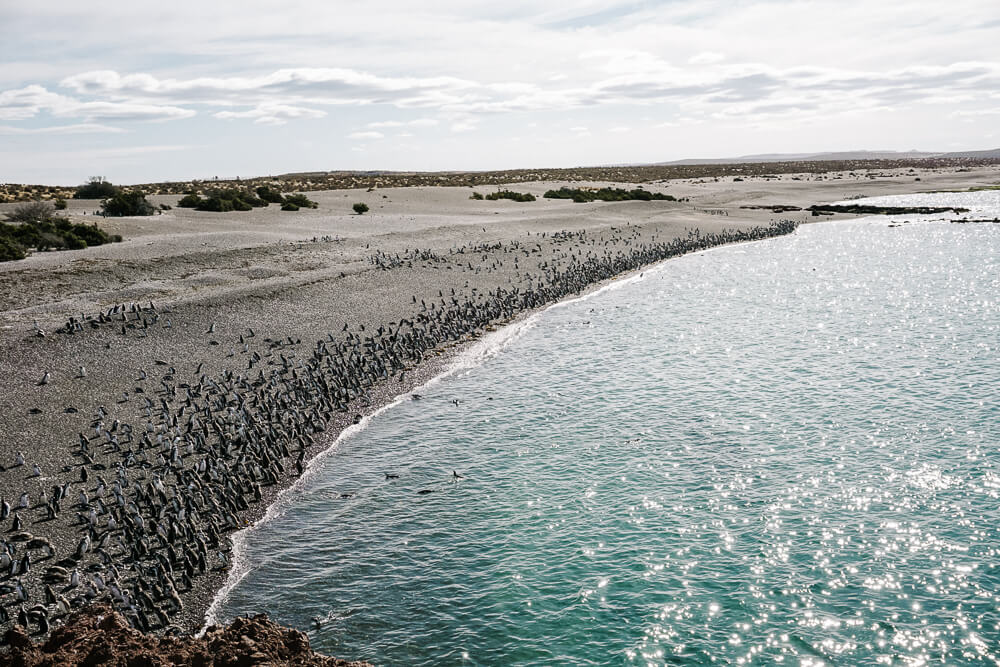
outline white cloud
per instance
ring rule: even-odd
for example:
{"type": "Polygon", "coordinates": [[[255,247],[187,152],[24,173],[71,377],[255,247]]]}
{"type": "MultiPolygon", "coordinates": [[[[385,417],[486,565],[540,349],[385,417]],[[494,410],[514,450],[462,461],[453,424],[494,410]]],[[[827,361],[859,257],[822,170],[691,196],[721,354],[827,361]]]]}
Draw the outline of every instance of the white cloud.
{"type": "MultiPolygon", "coordinates": [[[[96,128],[113,126],[131,130],[133,122],[186,119],[184,128],[220,146],[207,157],[222,161],[239,134],[265,124],[283,124],[289,141],[258,149],[264,170],[306,159],[296,132],[321,126],[330,142],[307,157],[315,163],[358,140],[344,135],[351,130],[411,134],[412,158],[491,167],[498,160],[555,164],[629,161],[624,150],[678,151],[692,145],[696,154],[765,152],[812,150],[816,142],[858,144],[868,126],[876,140],[897,136],[901,147],[935,148],[951,141],[982,142],[990,132],[1000,94],[1000,25],[986,0],[950,0],[944,13],[938,0],[817,0],[813,2],[697,0],[645,3],[632,0],[569,0],[558,4],[511,0],[503,4],[447,0],[418,4],[396,0],[373,3],[324,3],[302,0],[246,5],[236,0],[173,0],[166,10],[143,1],[116,4],[114,25],[90,5],[69,0],[47,0],[41,3],[7,3],[3,10],[6,59],[0,75],[0,125],[5,136],[34,134],[41,145],[49,135],[67,134],[64,144],[110,145],[138,141],[139,131],[126,134],[96,128]],[[670,142],[626,145],[622,136],[602,131],[586,142],[576,140],[580,132],[563,132],[514,148],[508,138],[533,126],[552,127],[557,117],[565,126],[605,128],[620,124],[656,130],[670,142]],[[219,133],[216,123],[234,121],[232,131],[219,133]],[[768,133],[744,131],[765,123],[768,133]],[[961,123],[941,123],[954,112],[961,123]],[[446,133],[417,131],[437,126],[446,133]],[[448,130],[467,134],[448,139],[448,130]],[[695,140],[721,148],[702,148],[695,140]]],[[[370,142],[360,166],[392,168],[403,158],[394,141],[370,142]]]]}
{"type": "Polygon", "coordinates": [[[161,79],[147,73],[123,74],[108,70],[85,72],[64,78],[59,85],[87,95],[129,95],[142,98],[157,97],[194,101],[234,99],[245,100],[252,95],[277,96],[297,95],[351,101],[393,101],[424,92],[443,89],[458,90],[473,84],[454,77],[402,77],[380,76],[352,69],[301,67],[281,69],[256,76],[199,77],[188,79],[161,79]]]}
{"type": "Polygon", "coordinates": [[[10,90],[0,92],[0,120],[24,120],[32,118],[44,112],[63,118],[80,118],[86,120],[112,119],[121,120],[139,120],[154,121],[187,118],[195,115],[196,111],[166,104],[151,104],[127,100],[105,101],[85,101],[52,92],[37,84],[33,84],[20,89],[10,90]]]}
{"type": "Polygon", "coordinates": [[[8,126],[0,126],[0,135],[57,135],[80,134],[103,133],[110,133],[114,134],[127,132],[126,130],[106,125],[87,123],[80,124],[40,127],[34,128],[24,128],[8,126]]]}
{"type": "Polygon", "coordinates": [[[226,119],[253,119],[256,124],[284,125],[289,119],[312,119],[321,118],[327,115],[325,111],[290,105],[269,103],[262,103],[251,109],[237,112],[231,111],[221,111],[213,114],[215,118],[226,119]]]}
{"type": "Polygon", "coordinates": [[[376,140],[384,138],[384,134],[376,131],[356,131],[347,135],[347,138],[354,140],[376,140]]]}
{"type": "Polygon", "coordinates": [[[368,123],[366,127],[373,128],[389,128],[412,127],[431,127],[439,124],[438,120],[430,118],[419,118],[414,120],[404,121],[381,121],[368,123]]]}
{"type": "Polygon", "coordinates": [[[716,52],[702,52],[688,59],[688,63],[695,65],[704,65],[718,63],[726,58],[723,54],[716,52]]]}

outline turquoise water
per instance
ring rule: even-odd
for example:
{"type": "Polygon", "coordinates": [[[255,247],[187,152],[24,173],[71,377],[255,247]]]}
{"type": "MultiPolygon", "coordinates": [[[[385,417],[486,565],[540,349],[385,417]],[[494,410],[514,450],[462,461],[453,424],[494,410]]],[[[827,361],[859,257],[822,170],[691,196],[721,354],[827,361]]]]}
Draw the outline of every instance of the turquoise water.
{"type": "MultiPolygon", "coordinates": [[[[553,308],[484,342],[458,371],[391,408],[339,443],[238,546],[249,570],[219,601],[218,618],[264,609],[278,621],[306,630],[318,650],[382,665],[818,664],[835,665],[997,664],[1000,660],[1000,225],[868,220],[803,226],[792,236],[674,259],[590,297],[553,308]]],[[[984,193],[974,196],[978,212],[1000,211],[1000,193],[984,193]]]]}

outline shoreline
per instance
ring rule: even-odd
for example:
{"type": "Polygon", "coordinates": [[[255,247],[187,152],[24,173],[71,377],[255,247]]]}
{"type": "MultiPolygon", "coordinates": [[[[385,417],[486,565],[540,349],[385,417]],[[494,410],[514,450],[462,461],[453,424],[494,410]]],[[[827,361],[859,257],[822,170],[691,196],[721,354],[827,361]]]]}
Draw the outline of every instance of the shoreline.
{"type": "MultiPolygon", "coordinates": [[[[322,244],[319,248],[306,246],[318,257],[320,251],[333,250],[338,253],[355,253],[351,272],[339,272],[339,264],[328,270],[341,276],[325,279],[336,283],[339,301],[332,304],[326,300],[332,296],[323,279],[311,284],[297,285],[266,284],[263,289],[249,290],[249,301],[232,302],[232,293],[216,296],[208,284],[208,298],[202,302],[174,302],[169,312],[161,305],[156,313],[156,329],[145,333],[123,328],[121,333],[109,326],[95,328],[79,334],[65,335],[49,333],[45,339],[32,335],[30,326],[21,326],[19,332],[9,333],[17,321],[24,322],[24,310],[19,308],[4,310],[3,350],[13,362],[15,380],[8,394],[3,397],[3,426],[16,429],[23,424],[25,429],[6,431],[24,433],[17,443],[8,438],[0,444],[0,463],[8,468],[0,474],[4,499],[14,506],[16,486],[28,488],[33,506],[14,513],[23,515],[26,530],[41,536],[49,532],[58,557],[33,559],[31,573],[23,577],[34,595],[39,587],[32,580],[58,562],[71,560],[82,532],[67,519],[59,519],[69,527],[60,534],[56,525],[44,520],[44,508],[35,503],[40,491],[45,491],[59,479],[63,481],[78,480],[81,468],[89,467],[91,479],[86,486],[74,481],[71,497],[75,497],[82,486],[93,494],[96,479],[102,476],[108,480],[105,493],[113,477],[115,457],[120,451],[104,451],[98,456],[94,450],[110,441],[107,435],[115,418],[123,424],[132,423],[135,435],[129,442],[114,442],[119,449],[132,448],[143,424],[151,420],[148,414],[144,416],[137,387],[139,368],[144,376],[162,373],[166,368],[170,370],[159,385],[144,385],[143,394],[159,399],[180,401],[184,392],[195,386],[204,388],[207,395],[212,383],[227,383],[226,373],[248,359],[249,351],[237,352],[239,344],[254,345],[264,364],[278,365],[278,358],[294,375],[297,361],[310,352],[310,345],[320,332],[327,332],[333,345],[333,332],[340,329],[339,323],[348,320],[348,335],[359,342],[379,326],[395,326],[396,319],[404,319],[419,307],[419,301],[447,301],[449,285],[468,302],[489,305],[489,299],[476,301],[485,294],[499,294],[502,289],[505,298],[515,299],[528,293],[537,280],[539,294],[549,295],[542,286],[546,263],[565,268],[583,266],[581,259],[596,251],[599,239],[620,251],[680,236],[683,229],[695,226],[686,207],[675,206],[647,209],[649,220],[635,224],[593,217],[621,210],[642,210],[636,206],[623,207],[609,206],[553,209],[558,213],[542,230],[534,227],[535,235],[524,236],[525,227],[532,229],[532,221],[524,223],[519,220],[519,215],[534,213],[532,208],[520,209],[499,205],[508,221],[501,241],[491,243],[480,235],[468,233],[470,227],[485,222],[483,230],[489,237],[488,224],[482,216],[467,224],[442,229],[432,224],[426,226],[421,237],[406,237],[394,227],[381,236],[362,235],[359,241],[322,244]],[[411,244],[417,248],[424,247],[423,241],[431,241],[437,245],[427,254],[410,254],[406,264],[383,268],[358,268],[367,254],[360,243],[366,239],[392,242],[405,251],[411,244]],[[81,462],[78,454],[67,467],[66,445],[75,440],[73,432],[86,428],[95,421],[105,421],[105,427],[90,437],[92,456],[103,468],[81,462]],[[564,238],[559,230],[573,228],[567,222],[565,210],[587,222],[583,232],[569,232],[564,238]],[[67,370],[86,358],[88,371],[85,378],[70,379],[67,370]],[[10,467],[13,452],[24,449],[26,461],[25,469],[10,467]],[[444,252],[444,245],[455,247],[456,235],[466,249],[461,258],[444,252]],[[51,383],[39,384],[40,371],[49,367],[58,368],[51,383]],[[280,334],[293,328],[290,324],[296,317],[309,320],[288,336],[289,342],[280,334]],[[68,405],[81,413],[53,420],[53,416],[68,405]],[[32,459],[38,461],[43,472],[39,479],[29,476],[32,459]],[[473,254],[482,272],[460,267],[459,258],[473,268],[473,254]],[[43,439],[54,443],[32,452],[29,448],[32,442],[43,443],[43,439]],[[355,283],[346,299],[338,293],[351,281],[355,283]],[[199,372],[192,372],[196,364],[208,381],[194,384],[199,372]],[[528,242],[537,240],[539,251],[528,250],[528,242]],[[410,287],[419,294],[409,304],[410,287]],[[28,407],[43,411],[38,415],[30,415],[28,407]],[[267,315],[258,319],[253,312],[259,309],[267,315]],[[245,329],[258,329],[252,338],[245,329]],[[205,335],[209,332],[212,339],[206,347],[205,335]],[[88,414],[98,415],[96,420],[84,418],[88,414]],[[324,304],[314,312],[308,310],[318,304],[324,304]],[[70,470],[60,473],[60,463],[70,470]],[[340,309],[336,303],[347,304],[348,308],[340,309]],[[233,356],[225,356],[228,349],[234,350],[233,356]],[[169,328],[163,323],[164,319],[172,323],[169,328]],[[94,412],[99,405],[104,407],[103,411],[94,412]],[[261,323],[245,327],[251,321],[261,323]],[[402,299],[398,293],[406,289],[402,299]]],[[[374,387],[368,398],[347,402],[344,411],[336,411],[323,427],[304,459],[306,476],[311,463],[332,452],[358,414],[363,421],[386,409],[416,388],[449,375],[449,365],[483,338],[481,330],[479,335],[471,338],[466,334],[425,349],[433,358],[426,356],[418,363],[404,363],[405,370],[396,368],[374,387]],[[400,383],[395,376],[398,370],[405,376],[400,383]]],[[[191,578],[194,585],[190,589],[175,591],[183,602],[183,610],[171,615],[171,620],[189,632],[204,627],[206,614],[232,576],[230,568],[212,568],[218,561],[214,559],[205,573],[191,578]]],[[[250,503],[247,509],[234,512],[242,528],[239,532],[222,534],[223,545],[235,535],[243,535],[248,525],[266,521],[270,511],[277,511],[286,492],[293,489],[299,477],[284,472],[274,484],[259,486],[261,500],[250,503]]],[[[583,293],[567,293],[555,300],[535,304],[529,309],[516,310],[515,317],[485,325],[494,328],[509,326],[568,300],[581,298],[627,279],[629,275],[646,270],[673,257],[665,257],[587,285],[583,293]]],[[[708,215],[700,216],[697,221],[721,234],[752,228],[770,211],[730,220],[708,215]]],[[[107,532],[118,538],[107,525],[108,514],[114,514],[111,495],[106,495],[104,506],[109,512],[100,511],[94,542],[107,532]]],[[[131,480],[139,479],[140,490],[155,482],[156,474],[130,470],[125,476],[131,480]]],[[[97,565],[91,554],[79,559],[82,573],[103,572],[107,569],[99,566],[89,572],[85,568],[97,565]]],[[[179,428],[155,413],[157,435],[179,428]]],[[[159,606],[168,604],[169,590],[150,593],[159,606]]],[[[9,529],[9,517],[3,524],[3,539],[10,540],[15,533],[9,529]]],[[[182,567],[183,555],[176,558],[166,556],[179,571],[182,567]]],[[[94,590],[97,600],[111,597],[108,591],[94,590]]],[[[162,455],[170,456],[170,446],[153,447],[162,455]]],[[[168,484],[174,481],[168,465],[163,479],[168,484]]],[[[165,551],[155,545],[159,538],[151,538],[151,551],[165,551]]],[[[195,397],[194,402],[202,407],[210,399],[195,397]]],[[[616,256],[608,250],[603,257],[610,263],[616,256]]],[[[12,610],[10,596],[4,596],[3,604],[12,610]]],[[[68,501],[63,503],[64,516],[71,513],[68,501]]],[[[242,405],[237,398],[233,404],[225,393],[229,407],[242,405]]],[[[293,467],[294,457],[288,457],[284,466],[293,467]]],[[[153,498],[153,505],[167,506],[153,498]]],[[[158,561],[155,557],[147,560],[147,565],[158,561]]],[[[444,309],[425,309],[423,314],[444,309]]],[[[49,264],[53,253],[43,258],[49,264]]],[[[157,470],[156,464],[151,463],[151,470],[157,470]]],[[[182,416],[190,419],[190,411],[182,416]]],[[[122,581],[130,576],[123,573],[122,581]]],[[[302,430],[309,431],[311,423],[302,430]]],[[[188,469],[185,462],[180,469],[188,469]]]]}
{"type": "MultiPolygon", "coordinates": [[[[479,366],[518,338],[523,330],[535,319],[551,309],[587,299],[606,291],[616,289],[641,277],[646,272],[690,254],[713,251],[725,247],[763,242],[777,238],[773,237],[718,244],[660,260],[592,284],[583,292],[519,313],[509,321],[495,325],[494,329],[478,337],[456,342],[440,357],[413,371],[413,384],[395,394],[386,393],[382,402],[373,405],[371,411],[364,414],[360,422],[348,424],[331,434],[329,442],[308,461],[301,476],[290,478],[265,505],[259,518],[243,528],[227,536],[233,553],[232,566],[211,600],[204,609],[202,626],[194,633],[198,638],[214,625],[225,624],[226,620],[218,617],[216,610],[228,593],[245,577],[253,564],[246,562],[245,544],[249,531],[280,516],[288,499],[287,495],[316,470],[316,466],[335,454],[341,441],[365,429],[372,420],[404,401],[414,392],[444,380],[457,372],[479,366]],[[512,335],[505,336],[500,346],[485,351],[470,364],[464,364],[461,360],[490,338],[513,329],[512,335]]],[[[794,229],[786,235],[794,234],[794,229]]]]}
{"type": "MultiPolygon", "coordinates": [[[[585,292],[521,313],[512,320],[479,337],[455,344],[440,358],[420,370],[425,372],[414,373],[414,385],[393,395],[387,395],[384,404],[378,405],[357,424],[349,424],[333,434],[328,444],[312,458],[308,460],[305,471],[300,477],[290,479],[288,485],[280,489],[263,510],[261,517],[228,537],[232,545],[233,566],[205,610],[202,626],[194,635],[201,636],[212,626],[227,622],[217,616],[216,608],[226,596],[247,574],[252,564],[246,562],[245,545],[249,533],[259,526],[280,516],[288,501],[287,495],[316,470],[316,466],[335,454],[342,441],[362,431],[375,419],[404,401],[416,391],[445,380],[459,371],[476,368],[517,340],[535,319],[552,309],[588,299],[606,291],[617,289],[642,277],[645,272],[653,271],[667,263],[695,253],[687,253],[651,264],[593,285],[585,292]],[[497,346],[490,346],[467,364],[462,360],[473,354],[477,347],[488,343],[488,339],[510,331],[497,346]]],[[[770,238],[717,245],[694,252],[709,252],[731,246],[766,242],[770,238]]]]}

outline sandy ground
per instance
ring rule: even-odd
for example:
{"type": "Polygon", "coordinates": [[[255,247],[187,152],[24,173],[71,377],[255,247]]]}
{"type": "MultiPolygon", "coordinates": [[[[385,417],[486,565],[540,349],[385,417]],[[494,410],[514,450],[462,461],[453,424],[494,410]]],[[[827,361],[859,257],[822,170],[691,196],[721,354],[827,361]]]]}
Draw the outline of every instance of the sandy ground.
{"type": "MultiPolygon", "coordinates": [[[[39,599],[38,573],[74,552],[81,534],[72,510],[49,522],[36,501],[56,484],[79,479],[78,460],[72,454],[81,432],[93,437],[95,422],[145,424],[145,397],[154,397],[164,373],[175,382],[245,370],[251,354],[268,350],[267,340],[287,342],[286,350],[307,351],[319,339],[376,327],[415,315],[427,303],[528,284],[541,265],[575,253],[599,252],[603,244],[630,234],[640,241],[685,237],[692,228],[707,232],[768,224],[776,218],[815,222],[808,212],[779,213],[741,208],[745,205],[810,205],[849,198],[990,185],[1000,182],[1000,166],[970,170],[900,171],[872,178],[865,174],[786,175],[773,179],[671,181],[647,184],[645,188],[688,199],[682,202],[579,203],[541,198],[543,191],[566,183],[518,184],[514,189],[540,197],[535,203],[470,201],[471,188],[419,188],[310,192],[319,209],[283,213],[275,206],[243,213],[209,213],[176,208],[149,218],[103,219],[92,215],[95,202],[70,201],[68,213],[77,221],[93,221],[109,232],[123,235],[125,242],[77,251],[37,253],[24,260],[0,264],[0,467],[0,497],[14,508],[23,492],[29,494],[30,509],[20,512],[25,530],[52,541],[57,556],[37,561],[24,581],[39,599]],[[95,316],[119,303],[155,304],[158,320],[146,329],[111,324],[72,334],[56,333],[70,317],[95,316]],[[372,261],[399,255],[401,263],[386,270],[372,261]],[[354,202],[367,202],[371,212],[359,217],[350,210],[354,202]],[[558,231],[585,231],[588,239],[553,236],[558,231]],[[25,465],[14,468],[16,453],[23,452],[25,465]],[[498,243],[503,247],[487,251],[482,245],[498,243]]],[[[403,383],[393,380],[381,387],[369,406],[355,406],[322,435],[328,443],[357,413],[364,414],[435,375],[450,351],[440,350],[440,355],[409,373],[403,383]]],[[[227,572],[218,566],[181,594],[185,607],[175,620],[186,629],[196,629],[227,572]]],[[[264,500],[240,515],[242,521],[254,521],[278,491],[295,481],[292,474],[264,491],[264,500]]],[[[11,593],[2,593],[0,604],[13,614],[18,606],[11,593]]],[[[0,538],[12,538],[12,517],[0,522],[0,538]]],[[[156,196],[154,203],[176,204],[177,196],[156,196]]],[[[0,584],[17,579],[0,572],[0,584]]]]}

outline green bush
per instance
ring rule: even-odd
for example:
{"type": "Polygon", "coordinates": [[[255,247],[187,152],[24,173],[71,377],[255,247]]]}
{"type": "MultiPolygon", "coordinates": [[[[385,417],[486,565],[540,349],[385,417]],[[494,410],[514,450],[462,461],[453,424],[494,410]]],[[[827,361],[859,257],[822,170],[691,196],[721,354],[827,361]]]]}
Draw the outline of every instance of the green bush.
{"type": "Polygon", "coordinates": [[[640,187],[630,190],[619,188],[571,188],[563,186],[557,190],[549,190],[542,196],[552,199],[570,199],[575,202],[580,203],[589,202],[597,200],[610,202],[615,201],[628,201],[632,200],[649,201],[655,200],[660,201],[676,201],[675,197],[666,194],[650,192],[640,187]]]}
{"type": "Polygon", "coordinates": [[[89,246],[93,246],[100,245],[111,242],[119,242],[123,239],[118,235],[110,236],[104,231],[99,229],[96,225],[75,224],[72,228],[72,233],[84,241],[89,246]]]}
{"type": "Polygon", "coordinates": [[[296,211],[301,210],[299,206],[290,202],[286,201],[281,206],[281,211],[296,211]]]}
{"type": "Polygon", "coordinates": [[[485,195],[485,200],[497,201],[495,200],[506,199],[518,202],[532,202],[537,199],[531,193],[520,193],[508,190],[498,190],[498,191],[485,195]]]}
{"type": "Polygon", "coordinates": [[[0,261],[10,261],[22,259],[26,256],[25,248],[12,239],[0,236],[0,261]]]}
{"type": "Polygon", "coordinates": [[[120,242],[123,238],[118,235],[109,235],[94,225],[72,223],[69,219],[54,216],[44,220],[13,224],[0,223],[0,261],[21,259],[26,256],[28,249],[33,248],[39,251],[67,249],[80,249],[112,242],[120,242]]]}
{"type": "Polygon", "coordinates": [[[284,197],[284,202],[289,202],[301,208],[318,208],[318,203],[309,199],[303,193],[297,193],[288,195],[284,197]]]}
{"type": "Polygon", "coordinates": [[[369,211],[369,207],[364,203],[355,203],[352,208],[359,216],[369,211]]]}
{"type": "Polygon", "coordinates": [[[284,198],[281,193],[267,186],[262,185],[256,188],[257,195],[261,200],[272,203],[284,203],[284,198]]]}
{"type": "Polygon", "coordinates": [[[68,205],[65,199],[60,197],[54,200],[54,206],[55,210],[65,210],[68,205]]]}
{"type": "Polygon", "coordinates": [[[54,207],[46,202],[28,202],[15,207],[12,212],[6,215],[11,221],[18,222],[36,222],[50,218],[54,212],[54,207]]]}
{"type": "Polygon", "coordinates": [[[233,204],[233,200],[229,199],[224,199],[217,196],[210,196],[199,201],[199,203],[195,208],[200,211],[221,212],[228,212],[234,210],[233,204]]]}
{"type": "Polygon", "coordinates": [[[468,199],[473,200],[478,200],[480,201],[484,199],[483,195],[481,193],[477,192],[473,192],[468,199]]]}
{"type": "Polygon", "coordinates": [[[104,179],[103,177],[92,177],[87,184],[81,186],[74,192],[73,199],[102,199],[111,198],[120,192],[120,189],[104,179]]]}
{"type": "Polygon", "coordinates": [[[104,215],[113,217],[132,216],[146,216],[153,215],[156,210],[152,204],[146,200],[144,194],[140,191],[118,191],[115,195],[102,201],[101,206],[104,215]]]}
{"type": "Polygon", "coordinates": [[[200,211],[222,212],[237,211],[248,211],[255,207],[266,207],[269,203],[247,190],[231,188],[229,189],[218,189],[208,191],[204,199],[193,193],[189,193],[178,202],[178,206],[193,208],[200,211]]]}
{"type": "Polygon", "coordinates": [[[67,249],[82,249],[87,247],[88,243],[83,239],[71,232],[67,232],[61,236],[67,249]]]}
{"type": "Polygon", "coordinates": [[[40,231],[38,234],[36,244],[37,249],[41,251],[62,249],[66,247],[65,241],[61,235],[51,231],[40,231]]]}

